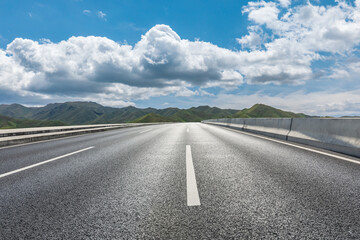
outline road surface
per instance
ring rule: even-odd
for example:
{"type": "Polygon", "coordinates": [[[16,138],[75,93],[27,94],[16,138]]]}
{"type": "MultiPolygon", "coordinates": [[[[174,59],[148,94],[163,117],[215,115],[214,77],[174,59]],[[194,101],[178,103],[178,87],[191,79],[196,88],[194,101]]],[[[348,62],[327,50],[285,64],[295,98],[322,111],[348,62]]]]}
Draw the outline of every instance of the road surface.
{"type": "Polygon", "coordinates": [[[0,149],[0,239],[225,239],[230,238],[245,239],[360,239],[360,165],[355,163],[260,138],[225,128],[198,123],[180,123],[122,129],[0,149]]]}

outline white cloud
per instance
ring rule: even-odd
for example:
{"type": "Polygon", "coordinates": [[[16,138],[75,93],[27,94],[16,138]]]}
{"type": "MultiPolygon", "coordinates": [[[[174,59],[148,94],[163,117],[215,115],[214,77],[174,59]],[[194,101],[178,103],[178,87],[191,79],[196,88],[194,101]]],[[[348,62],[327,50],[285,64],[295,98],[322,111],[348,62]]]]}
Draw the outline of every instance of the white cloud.
{"type": "Polygon", "coordinates": [[[94,11],[94,12],[90,10],[86,9],[85,9],[82,11],[84,15],[91,16],[96,16],[101,19],[105,21],[107,20],[106,18],[107,14],[105,12],[101,11],[94,11]]]}
{"type": "Polygon", "coordinates": [[[360,90],[351,90],[353,91],[333,92],[329,92],[323,91],[319,92],[305,93],[300,91],[288,94],[283,93],[273,96],[269,96],[261,93],[257,93],[250,95],[242,95],[242,96],[230,94],[220,94],[214,100],[212,105],[215,105],[224,108],[242,109],[251,107],[254,103],[262,103],[285,110],[317,116],[341,116],[360,115],[360,90]]]}
{"type": "Polygon", "coordinates": [[[40,39],[40,43],[44,44],[48,44],[52,43],[50,39],[42,38],[40,39]]]}
{"type": "Polygon", "coordinates": [[[258,83],[266,83],[271,82],[278,83],[301,83],[312,78],[313,76],[311,65],[315,60],[321,60],[323,52],[330,54],[339,54],[345,56],[360,44],[360,21],[359,4],[354,7],[341,1],[335,6],[315,6],[309,3],[289,9],[280,17],[278,6],[275,2],[250,2],[243,10],[244,13],[248,13],[249,19],[253,22],[253,26],[249,27],[249,34],[237,40],[243,46],[252,50],[247,57],[249,64],[240,72],[246,76],[247,82],[258,83]],[[259,29],[272,35],[272,37],[268,38],[262,38],[259,29]],[[264,46],[260,50],[259,46],[264,46]],[[274,40],[265,42],[270,39],[274,40]]]}
{"type": "Polygon", "coordinates": [[[249,2],[247,6],[243,9],[243,13],[248,13],[248,16],[249,20],[253,21],[256,23],[261,25],[264,24],[271,28],[276,23],[278,19],[278,15],[280,11],[277,7],[276,3],[272,2],[258,1],[260,2],[249,2]]]}
{"type": "Polygon", "coordinates": [[[91,11],[87,9],[85,9],[84,11],[83,9],[83,14],[88,15],[92,14],[91,13],[91,11]]]}
{"type": "MultiPolygon", "coordinates": [[[[248,27],[249,34],[236,39],[243,48],[240,52],[218,47],[211,43],[198,40],[192,41],[182,38],[167,25],[156,25],[144,34],[139,42],[132,46],[126,43],[119,43],[104,37],[75,37],[56,43],[43,39],[39,42],[20,38],[14,39],[5,50],[0,50],[0,91],[8,90],[20,96],[32,95],[41,98],[71,98],[75,96],[81,98],[102,96],[103,101],[132,104],[134,100],[166,95],[189,96],[204,95],[206,88],[220,87],[226,90],[237,88],[244,82],[251,84],[301,84],[314,78],[313,67],[314,60],[324,60],[324,53],[335,58],[340,55],[344,59],[354,53],[354,49],[360,45],[360,0],[355,1],[355,7],[340,0],[336,6],[315,6],[309,3],[290,8],[291,1],[280,1],[276,2],[250,2],[243,10],[253,25],[248,27]]],[[[351,78],[360,72],[359,61],[353,61],[341,67],[329,66],[332,71],[328,78],[351,78]]],[[[94,13],[85,9],[83,14],[93,14],[105,19],[106,13],[99,11],[94,13]]]]}
{"type": "Polygon", "coordinates": [[[24,94],[24,91],[31,82],[32,78],[34,78],[36,74],[33,72],[26,72],[23,66],[17,64],[13,58],[7,56],[6,52],[0,49],[0,89],[12,91],[16,91],[20,94],[24,94]]]}
{"type": "Polygon", "coordinates": [[[349,63],[348,67],[349,71],[353,74],[353,76],[359,77],[360,73],[360,59],[356,59],[358,60],[350,63],[349,63]]]}
{"type": "Polygon", "coordinates": [[[287,8],[290,4],[291,6],[291,0],[279,0],[280,5],[285,8],[287,8]]]}
{"type": "Polygon", "coordinates": [[[104,17],[106,17],[106,13],[102,12],[103,11],[98,11],[97,14],[98,17],[105,20],[107,19],[104,17]]]}
{"type": "Polygon", "coordinates": [[[185,88],[181,89],[182,90],[176,92],[175,96],[185,97],[196,96],[194,95],[199,95],[198,91],[192,91],[186,88],[185,88]]]}
{"type": "Polygon", "coordinates": [[[332,74],[328,77],[330,78],[337,79],[349,79],[350,77],[350,73],[347,71],[343,69],[334,69],[332,74]]]}
{"type": "Polygon", "coordinates": [[[203,89],[199,89],[199,91],[198,91],[200,96],[209,96],[214,97],[215,95],[206,91],[203,89]]]}
{"type": "Polygon", "coordinates": [[[148,31],[134,47],[124,44],[120,44],[103,37],[72,37],[66,41],[55,43],[45,41],[41,44],[33,40],[17,38],[7,46],[7,53],[11,55],[7,58],[22,68],[26,72],[30,72],[36,75],[29,84],[27,90],[42,92],[59,92],[63,93],[81,91],[87,86],[86,91],[102,91],[102,85],[113,83],[119,83],[135,87],[152,87],[163,88],[169,86],[204,86],[209,83],[213,86],[233,87],[242,83],[242,77],[237,68],[239,57],[237,53],[216,46],[206,42],[182,40],[171,28],[165,25],[157,25],[148,31]]]}
{"type": "Polygon", "coordinates": [[[247,35],[243,36],[242,38],[238,38],[236,39],[238,43],[242,45],[243,48],[249,48],[252,50],[256,50],[260,48],[263,42],[264,41],[262,36],[259,33],[252,31],[247,35]]]}
{"type": "Polygon", "coordinates": [[[359,80],[360,72],[360,58],[355,56],[353,57],[348,57],[346,61],[337,64],[330,69],[331,73],[329,76],[329,78],[340,80],[344,83],[348,83],[350,85],[351,83],[351,88],[357,87],[353,85],[356,83],[358,87],[360,84],[359,80]]]}

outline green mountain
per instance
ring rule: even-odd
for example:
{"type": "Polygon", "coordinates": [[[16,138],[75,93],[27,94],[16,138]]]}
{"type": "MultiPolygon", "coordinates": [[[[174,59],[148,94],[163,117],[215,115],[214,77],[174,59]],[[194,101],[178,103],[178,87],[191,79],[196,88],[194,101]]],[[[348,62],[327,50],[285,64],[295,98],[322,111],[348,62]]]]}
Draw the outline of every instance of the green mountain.
{"type": "Polygon", "coordinates": [[[199,122],[203,120],[214,118],[225,118],[230,116],[236,113],[239,110],[227,109],[222,109],[215,107],[204,106],[200,106],[198,107],[193,107],[189,109],[186,109],[180,110],[171,116],[175,121],[182,122],[199,122]]]}
{"type": "Polygon", "coordinates": [[[262,104],[255,104],[255,105],[248,109],[244,109],[239,111],[231,116],[233,118],[301,118],[310,117],[310,116],[300,113],[296,113],[284,111],[279,109],[275,108],[262,104]]]}
{"type": "Polygon", "coordinates": [[[0,105],[0,114],[21,119],[25,118],[39,120],[56,120],[64,122],[68,124],[89,124],[112,123],[118,123],[132,121],[148,113],[155,111],[157,109],[140,109],[133,107],[118,108],[106,107],[93,102],[67,102],[63,103],[59,103],[49,104],[43,107],[30,107],[28,108],[17,104],[5,105],[0,105]]]}
{"type": "Polygon", "coordinates": [[[173,118],[164,116],[161,116],[157,114],[153,113],[149,113],[131,122],[134,123],[143,123],[160,122],[175,122],[173,118]]]}
{"type": "Polygon", "coordinates": [[[36,120],[20,119],[16,119],[5,116],[0,115],[0,129],[20,128],[39,127],[56,126],[60,126],[67,125],[62,122],[58,121],[54,121],[50,120],[51,121],[45,120],[47,121],[36,120]]]}
{"type": "Polygon", "coordinates": [[[66,102],[64,103],[57,103],[49,104],[43,107],[26,107],[18,104],[4,105],[6,104],[0,105],[0,114],[15,118],[22,119],[47,120],[55,120],[63,122],[67,124],[89,124],[112,123],[117,123],[139,121],[141,117],[151,113],[153,113],[163,118],[151,115],[141,121],[153,121],[155,119],[178,122],[200,121],[206,119],[213,118],[226,117],[237,112],[238,110],[225,109],[225,110],[215,107],[203,106],[186,109],[171,108],[161,109],[150,108],[140,109],[132,106],[128,107],[120,108],[105,107],[99,104],[92,102],[66,102]]]}
{"type": "Polygon", "coordinates": [[[0,114],[4,115],[5,116],[16,118],[21,118],[23,119],[32,117],[32,108],[30,108],[23,106],[19,104],[15,104],[7,105],[3,104],[1,105],[0,106],[0,114]]]}
{"type": "Polygon", "coordinates": [[[27,107],[17,104],[6,105],[4,104],[0,105],[0,114],[13,118],[20,119],[47,120],[59,121],[63,123],[72,125],[83,124],[117,123],[130,122],[152,122],[156,121],[161,122],[197,122],[208,119],[225,118],[229,117],[238,118],[276,117],[309,117],[306,115],[283,111],[263,104],[257,104],[250,108],[241,110],[227,109],[222,109],[215,107],[204,106],[194,107],[188,109],[170,108],[162,109],[148,108],[142,109],[130,106],[122,108],[105,107],[95,102],[66,102],[64,103],[57,103],[49,104],[43,107],[27,107]]]}

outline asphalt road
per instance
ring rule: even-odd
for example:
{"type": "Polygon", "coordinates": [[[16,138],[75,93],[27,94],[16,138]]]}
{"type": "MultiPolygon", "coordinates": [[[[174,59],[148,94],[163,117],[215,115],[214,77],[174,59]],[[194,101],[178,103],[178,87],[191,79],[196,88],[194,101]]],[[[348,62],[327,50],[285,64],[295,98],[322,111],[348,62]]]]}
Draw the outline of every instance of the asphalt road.
{"type": "Polygon", "coordinates": [[[14,147],[0,149],[0,239],[288,239],[360,239],[360,165],[335,158],[255,137],[219,127],[197,123],[183,123],[122,129],[14,147]]]}

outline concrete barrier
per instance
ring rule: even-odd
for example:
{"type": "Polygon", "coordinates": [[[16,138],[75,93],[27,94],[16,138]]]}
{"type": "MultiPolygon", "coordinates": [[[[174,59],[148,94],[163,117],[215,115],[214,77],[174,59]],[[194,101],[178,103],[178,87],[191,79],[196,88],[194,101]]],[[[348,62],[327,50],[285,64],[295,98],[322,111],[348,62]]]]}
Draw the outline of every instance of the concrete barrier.
{"type": "Polygon", "coordinates": [[[337,119],[321,119],[306,118],[302,119],[293,119],[292,127],[288,137],[288,141],[296,142],[321,148],[327,149],[333,151],[355,156],[360,157],[360,119],[347,119],[343,118],[337,119]]]}
{"type": "Polygon", "coordinates": [[[122,124],[89,125],[71,126],[48,127],[36,128],[10,129],[0,130],[0,147],[8,146],[27,143],[46,140],[66,137],[84,134],[112,130],[121,128],[134,127],[149,125],[159,124],[161,123],[126,123],[122,124]]]}
{"type": "Polygon", "coordinates": [[[245,123],[244,119],[240,118],[233,118],[230,120],[230,124],[229,126],[234,129],[243,130],[244,130],[245,124],[245,123]]]}
{"type": "Polygon", "coordinates": [[[274,119],[268,118],[228,118],[224,119],[215,119],[202,121],[205,123],[210,123],[216,125],[223,126],[231,128],[260,134],[268,136],[282,139],[286,139],[286,137],[289,132],[290,127],[291,123],[291,118],[274,119]]]}
{"type": "Polygon", "coordinates": [[[57,132],[68,131],[79,130],[96,128],[107,127],[113,127],[124,126],[127,124],[123,123],[125,124],[104,124],[84,125],[60,126],[48,127],[42,127],[26,128],[6,129],[0,129],[0,138],[3,137],[17,136],[24,135],[28,135],[44,133],[57,132]]]}
{"type": "Polygon", "coordinates": [[[256,133],[264,135],[281,139],[286,140],[288,133],[289,133],[292,119],[290,118],[283,118],[279,119],[271,118],[250,118],[248,119],[244,119],[244,130],[249,132],[256,133]]]}
{"type": "Polygon", "coordinates": [[[234,119],[215,119],[202,121],[206,123],[223,126],[236,129],[272,137],[303,144],[325,149],[358,157],[360,157],[360,118],[353,119],[351,118],[338,118],[334,119],[326,118],[243,118],[234,119]]]}
{"type": "Polygon", "coordinates": [[[221,126],[230,127],[231,123],[231,118],[224,118],[222,119],[216,119],[206,120],[207,122],[212,124],[221,126]]]}

